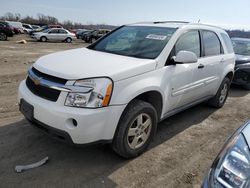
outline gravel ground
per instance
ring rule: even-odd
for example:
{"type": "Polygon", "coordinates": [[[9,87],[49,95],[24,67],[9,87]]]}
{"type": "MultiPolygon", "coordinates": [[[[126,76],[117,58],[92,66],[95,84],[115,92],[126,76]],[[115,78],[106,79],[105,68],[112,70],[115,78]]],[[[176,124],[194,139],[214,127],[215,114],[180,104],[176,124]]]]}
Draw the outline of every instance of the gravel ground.
{"type": "Polygon", "coordinates": [[[134,160],[125,160],[119,157],[110,149],[108,145],[100,145],[81,148],[69,146],[51,139],[38,130],[30,126],[29,124],[18,111],[17,99],[17,88],[21,80],[25,78],[27,70],[36,59],[42,55],[57,51],[87,46],[81,40],[75,41],[71,44],[63,43],[47,43],[35,42],[23,35],[19,35],[9,39],[9,41],[0,41],[0,187],[99,187],[174,187],[195,188],[200,186],[205,175],[215,157],[222,145],[229,135],[235,131],[240,125],[250,118],[250,92],[240,88],[232,87],[227,101],[224,107],[218,110],[209,107],[203,104],[192,108],[167,119],[159,124],[157,134],[148,151],[134,160]],[[15,165],[32,163],[41,159],[46,156],[50,157],[49,163],[41,167],[19,174],[14,172],[15,165]],[[17,44],[16,41],[24,38],[28,40],[28,44],[17,44]]]}

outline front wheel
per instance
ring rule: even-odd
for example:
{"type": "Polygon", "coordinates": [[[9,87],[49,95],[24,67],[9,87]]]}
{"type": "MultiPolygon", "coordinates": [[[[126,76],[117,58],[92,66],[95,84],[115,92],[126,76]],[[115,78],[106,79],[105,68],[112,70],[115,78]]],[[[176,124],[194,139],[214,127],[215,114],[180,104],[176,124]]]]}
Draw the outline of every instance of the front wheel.
{"type": "Polygon", "coordinates": [[[135,100],[130,103],[124,112],[119,122],[114,139],[112,145],[113,150],[122,157],[127,158],[132,158],[137,156],[144,152],[147,148],[152,140],[157,128],[157,113],[154,107],[150,104],[146,102],[139,100],[135,100]]]}
{"type": "Polygon", "coordinates": [[[4,41],[7,40],[7,36],[6,33],[2,32],[0,32],[0,41],[4,41]]]}
{"type": "Polygon", "coordinates": [[[227,98],[231,83],[230,79],[226,77],[222,82],[215,96],[207,102],[210,106],[212,106],[216,108],[221,108],[225,103],[227,98]]]}
{"type": "Polygon", "coordinates": [[[46,42],[47,40],[47,38],[43,36],[43,37],[40,38],[41,43],[42,42],[46,42]]]}

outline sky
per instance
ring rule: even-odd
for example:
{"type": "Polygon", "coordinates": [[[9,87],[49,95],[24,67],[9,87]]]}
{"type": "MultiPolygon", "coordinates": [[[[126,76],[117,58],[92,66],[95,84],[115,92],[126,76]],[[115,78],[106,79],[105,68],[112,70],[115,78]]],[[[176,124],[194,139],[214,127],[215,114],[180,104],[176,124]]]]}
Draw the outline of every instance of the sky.
{"type": "Polygon", "coordinates": [[[198,22],[211,24],[223,27],[227,29],[232,28],[245,29],[250,30],[250,0],[185,0],[123,0],[45,0],[0,0],[1,4],[0,9],[0,16],[1,16],[8,12],[19,13],[23,16],[27,16],[27,15],[36,17],[38,13],[53,16],[59,19],[59,21],[70,20],[74,22],[80,22],[84,24],[102,24],[119,25],[143,21],[178,20],[193,22],[198,22]]]}

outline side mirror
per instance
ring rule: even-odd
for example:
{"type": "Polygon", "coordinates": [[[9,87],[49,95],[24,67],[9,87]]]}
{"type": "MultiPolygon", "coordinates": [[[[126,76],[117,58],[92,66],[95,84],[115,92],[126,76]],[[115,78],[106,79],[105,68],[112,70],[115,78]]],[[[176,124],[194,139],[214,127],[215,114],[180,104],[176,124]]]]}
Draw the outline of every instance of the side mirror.
{"type": "Polygon", "coordinates": [[[177,55],[174,57],[173,58],[174,62],[177,64],[183,64],[196,63],[198,60],[197,55],[194,53],[190,51],[179,51],[177,55]]]}

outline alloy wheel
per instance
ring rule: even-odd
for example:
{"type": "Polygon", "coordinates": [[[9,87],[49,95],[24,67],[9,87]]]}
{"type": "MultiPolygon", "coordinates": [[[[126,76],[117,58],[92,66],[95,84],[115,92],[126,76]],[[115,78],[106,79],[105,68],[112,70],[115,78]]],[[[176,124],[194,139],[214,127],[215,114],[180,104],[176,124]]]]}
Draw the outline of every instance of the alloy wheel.
{"type": "Polygon", "coordinates": [[[131,149],[135,149],[139,148],[144,145],[150,136],[151,131],[152,127],[152,120],[150,116],[148,114],[142,113],[143,114],[139,114],[134,120],[129,127],[127,135],[127,141],[128,145],[131,149]]]}

